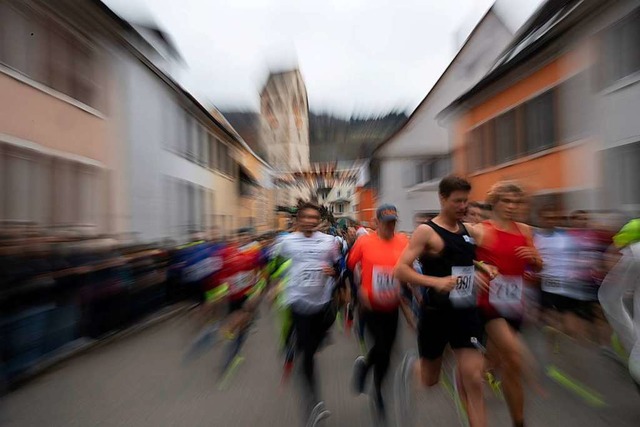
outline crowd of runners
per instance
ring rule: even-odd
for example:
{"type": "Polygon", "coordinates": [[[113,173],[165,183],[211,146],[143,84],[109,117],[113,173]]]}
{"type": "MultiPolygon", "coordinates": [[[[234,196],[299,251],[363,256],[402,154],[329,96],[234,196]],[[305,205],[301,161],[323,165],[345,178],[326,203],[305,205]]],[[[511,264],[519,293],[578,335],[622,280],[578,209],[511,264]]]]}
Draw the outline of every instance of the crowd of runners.
{"type": "Polygon", "coordinates": [[[284,382],[291,374],[299,377],[305,426],[315,426],[330,415],[321,395],[314,355],[328,343],[328,332],[337,321],[358,340],[362,353],[354,362],[350,387],[358,394],[366,392],[368,377],[372,378],[371,396],[376,421],[383,425],[393,417],[399,425],[409,425],[413,411],[412,403],[416,394],[449,378],[462,421],[473,427],[487,425],[485,385],[503,396],[514,426],[526,426],[525,406],[526,392],[546,393],[538,377],[542,369],[521,335],[522,327],[532,325],[544,328],[549,354],[557,353],[565,337],[594,346],[627,364],[633,381],[640,384],[640,320],[633,317],[634,296],[636,313],[640,308],[640,292],[632,292],[640,283],[640,221],[633,220],[615,234],[595,225],[587,212],[577,211],[567,215],[555,206],[544,206],[532,213],[525,189],[516,182],[497,182],[482,203],[470,201],[471,185],[465,179],[451,175],[439,183],[440,212],[433,217],[417,216],[415,230],[409,235],[397,231],[398,211],[393,205],[383,204],[376,210],[376,221],[369,226],[337,227],[323,221],[320,208],[311,202],[300,205],[291,230],[256,237],[249,228],[240,231],[238,238],[205,260],[209,273],[200,280],[202,303],[194,316],[199,319],[197,333],[185,357],[186,362],[216,342],[228,342],[219,386],[228,387],[228,378],[242,361],[242,346],[264,300],[277,314],[284,382]],[[391,369],[391,356],[402,317],[415,335],[417,352],[408,352],[396,369],[391,369]],[[384,396],[394,395],[393,415],[384,396]],[[536,218],[536,228],[524,222],[530,217],[536,218]],[[393,383],[393,393],[383,393],[383,389],[393,383]]]}

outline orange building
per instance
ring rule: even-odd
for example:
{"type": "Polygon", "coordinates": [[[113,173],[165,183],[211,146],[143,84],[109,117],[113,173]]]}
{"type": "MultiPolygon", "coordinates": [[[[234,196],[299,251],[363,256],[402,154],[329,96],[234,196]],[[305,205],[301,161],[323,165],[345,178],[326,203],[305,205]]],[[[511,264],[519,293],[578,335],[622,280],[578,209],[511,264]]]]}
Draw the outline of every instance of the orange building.
{"type": "Polygon", "coordinates": [[[471,200],[483,201],[493,183],[503,180],[516,180],[525,185],[533,197],[534,205],[553,203],[559,207],[592,209],[597,205],[598,191],[601,182],[602,166],[598,154],[602,141],[593,125],[595,108],[594,95],[592,90],[593,70],[597,64],[600,34],[586,31],[570,31],[585,23],[580,20],[598,9],[598,2],[588,2],[577,9],[566,3],[552,1],[544,5],[525,25],[488,74],[474,87],[451,104],[440,116],[447,118],[452,129],[453,172],[469,177],[472,187],[471,200]]]}
{"type": "Polygon", "coordinates": [[[376,198],[375,189],[363,187],[358,187],[356,191],[356,197],[357,203],[355,211],[356,211],[356,220],[360,222],[367,222],[371,223],[375,218],[375,213],[377,200],[376,198]]]}

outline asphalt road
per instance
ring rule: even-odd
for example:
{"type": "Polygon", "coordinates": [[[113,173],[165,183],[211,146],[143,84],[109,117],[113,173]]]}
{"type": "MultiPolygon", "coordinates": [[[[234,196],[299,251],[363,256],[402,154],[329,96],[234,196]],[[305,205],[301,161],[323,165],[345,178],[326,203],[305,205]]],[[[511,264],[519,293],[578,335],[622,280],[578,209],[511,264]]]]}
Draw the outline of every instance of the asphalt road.
{"type": "MultiPolygon", "coordinates": [[[[0,425],[10,427],[62,427],[85,426],[107,427],[218,426],[300,426],[299,399],[295,380],[281,388],[281,358],[277,353],[275,321],[270,312],[264,307],[261,316],[243,351],[245,359],[226,390],[219,390],[216,375],[222,360],[222,350],[217,347],[185,367],[181,362],[185,347],[193,336],[192,325],[186,316],[167,321],[139,334],[123,339],[71,360],[6,396],[0,404],[0,425]]],[[[640,425],[640,395],[630,382],[623,367],[594,349],[581,347],[569,341],[563,342],[561,355],[546,356],[538,332],[530,332],[527,337],[540,362],[551,364],[581,383],[602,399],[604,406],[590,405],[580,393],[543,376],[543,385],[547,393],[546,398],[530,391],[527,395],[526,417],[528,426],[624,427],[640,425]]],[[[318,370],[321,380],[321,391],[332,416],[324,422],[325,426],[372,426],[368,396],[354,396],[349,389],[352,363],[359,352],[355,340],[334,327],[330,345],[318,355],[318,370]]],[[[459,426],[453,401],[443,386],[417,394],[416,425],[459,426]]],[[[489,426],[511,426],[505,403],[488,390],[489,426]]],[[[412,335],[403,322],[392,368],[397,368],[402,352],[416,346],[412,335]]],[[[387,381],[389,405],[393,406],[391,381],[387,381]]]]}

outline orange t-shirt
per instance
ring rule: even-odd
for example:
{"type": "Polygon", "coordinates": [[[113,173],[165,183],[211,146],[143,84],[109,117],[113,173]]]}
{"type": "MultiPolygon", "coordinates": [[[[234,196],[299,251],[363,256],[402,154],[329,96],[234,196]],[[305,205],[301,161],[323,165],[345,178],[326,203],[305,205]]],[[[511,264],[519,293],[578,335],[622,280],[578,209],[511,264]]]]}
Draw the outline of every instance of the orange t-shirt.
{"type": "Polygon", "coordinates": [[[393,271],[401,255],[408,244],[408,238],[401,234],[395,234],[391,240],[382,240],[377,233],[363,236],[358,239],[350,251],[347,262],[349,269],[354,270],[357,264],[361,263],[361,279],[360,290],[363,297],[368,300],[373,310],[388,311],[397,309],[399,302],[400,288],[399,281],[393,277],[393,271]]]}

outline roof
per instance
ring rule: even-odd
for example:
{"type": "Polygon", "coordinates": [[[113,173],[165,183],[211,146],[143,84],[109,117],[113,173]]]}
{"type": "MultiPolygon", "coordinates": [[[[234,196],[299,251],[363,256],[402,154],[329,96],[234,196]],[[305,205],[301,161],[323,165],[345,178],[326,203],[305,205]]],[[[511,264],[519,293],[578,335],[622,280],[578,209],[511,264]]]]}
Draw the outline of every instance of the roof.
{"type": "Polygon", "coordinates": [[[161,29],[157,26],[153,24],[148,24],[132,23],[132,25],[139,33],[139,29],[148,31],[152,33],[157,37],[164,43],[168,50],[171,55],[175,58],[182,61],[184,60],[181,55],[177,47],[168,33],[161,29]]]}
{"type": "MultiPolygon", "coordinates": [[[[491,6],[479,20],[462,44],[461,46],[438,79],[423,99],[402,126],[401,126],[385,140],[381,142],[378,146],[374,148],[373,153],[377,151],[398,135],[399,133],[403,131],[428,101],[439,85],[450,70],[455,62],[468,45],[469,41],[473,38],[484,21],[491,15],[495,16],[497,18],[502,22],[498,15],[495,13],[494,6],[491,6]]],[[[508,29],[508,27],[503,23],[504,27],[508,29]]]]}
{"type": "Polygon", "coordinates": [[[294,68],[290,69],[286,69],[278,71],[270,71],[266,79],[264,84],[262,86],[261,91],[261,93],[268,84],[274,77],[279,76],[290,74],[297,74],[300,78],[302,81],[302,77],[299,69],[297,68],[294,68]]]}
{"type": "Polygon", "coordinates": [[[513,40],[500,56],[490,71],[474,86],[455,100],[439,114],[439,117],[449,114],[471,98],[497,81],[507,73],[528,60],[579,23],[586,14],[591,13],[600,7],[606,6],[606,2],[598,0],[547,0],[536,11],[516,35],[513,40]]]}
{"type": "Polygon", "coordinates": [[[335,200],[329,202],[330,204],[343,203],[350,203],[351,201],[350,199],[344,198],[339,198],[335,200]]]}

